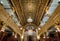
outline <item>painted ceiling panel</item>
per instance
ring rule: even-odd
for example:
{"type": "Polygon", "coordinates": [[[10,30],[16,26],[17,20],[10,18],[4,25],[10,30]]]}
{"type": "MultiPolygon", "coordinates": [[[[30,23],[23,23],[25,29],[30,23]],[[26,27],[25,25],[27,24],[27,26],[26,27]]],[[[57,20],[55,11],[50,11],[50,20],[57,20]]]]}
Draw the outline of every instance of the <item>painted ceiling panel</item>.
{"type": "Polygon", "coordinates": [[[32,17],[33,20],[34,16],[37,12],[36,12],[38,7],[39,1],[40,0],[21,0],[21,6],[24,13],[27,19],[30,17],[32,17]]]}

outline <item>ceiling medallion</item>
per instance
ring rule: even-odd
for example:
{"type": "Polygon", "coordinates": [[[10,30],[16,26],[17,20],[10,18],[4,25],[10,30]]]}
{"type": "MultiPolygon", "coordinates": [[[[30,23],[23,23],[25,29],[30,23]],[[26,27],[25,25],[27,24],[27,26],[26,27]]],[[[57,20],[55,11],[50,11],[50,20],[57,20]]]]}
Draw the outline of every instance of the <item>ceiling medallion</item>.
{"type": "Polygon", "coordinates": [[[35,4],[31,3],[27,3],[25,7],[27,11],[34,11],[35,9],[35,4]]]}

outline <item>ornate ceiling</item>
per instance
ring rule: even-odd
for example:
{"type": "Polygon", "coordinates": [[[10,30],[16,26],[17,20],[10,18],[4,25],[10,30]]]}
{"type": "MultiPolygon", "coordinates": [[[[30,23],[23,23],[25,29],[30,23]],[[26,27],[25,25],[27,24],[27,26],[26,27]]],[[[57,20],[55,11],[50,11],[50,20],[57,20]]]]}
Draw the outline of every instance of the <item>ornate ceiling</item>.
{"type": "MultiPolygon", "coordinates": [[[[35,30],[37,29],[38,30],[38,34],[40,35],[45,32],[53,25],[53,26],[56,26],[57,25],[57,28],[59,28],[60,29],[60,24],[59,23],[60,23],[60,4],[58,4],[58,2],[57,2],[57,6],[56,3],[55,3],[52,5],[52,8],[53,8],[51,11],[53,10],[54,11],[51,17],[48,11],[48,14],[46,14],[50,6],[51,6],[51,2],[52,2],[52,0],[8,0],[9,3],[9,6],[6,6],[6,4],[4,4],[4,2],[0,2],[3,3],[3,4],[0,4],[0,21],[1,21],[5,23],[3,24],[2,29],[4,26],[7,26],[7,25],[11,27],[11,29],[13,29],[15,32],[19,34],[22,35],[23,29],[24,26],[27,26],[30,25],[33,30],[34,28],[33,29],[31,25],[33,25],[35,27],[35,30]],[[41,22],[45,14],[45,16],[48,16],[50,18],[46,22],[42,27],[40,26],[41,25],[41,22]],[[14,19],[17,18],[18,20],[17,24],[14,22],[14,20],[11,18],[16,17],[14,19]],[[7,11],[10,9],[11,11],[8,12],[10,13],[10,16],[7,11]],[[22,30],[20,29],[20,27],[22,28],[22,30]],[[54,6],[56,9],[54,9],[54,6]],[[9,9],[6,11],[6,9],[9,9]],[[16,16],[13,15],[16,14],[16,16]],[[30,24],[27,24],[30,23],[30,24]],[[56,7],[55,6],[56,5],[56,7]],[[6,8],[6,7],[8,7],[6,8]],[[13,11],[11,12],[11,11],[13,11]],[[12,13],[12,12],[14,12],[12,13]],[[21,24],[21,26],[20,25],[21,24]],[[55,5],[54,4],[55,4],[55,5]],[[54,9],[54,10],[53,10],[54,9]],[[55,11],[54,10],[55,10],[55,11]],[[12,14],[12,15],[11,14],[12,14]],[[23,27],[22,27],[23,26],[23,27]],[[38,27],[37,27],[38,26],[38,27]]],[[[8,3],[7,4],[8,5],[8,3]]],[[[4,0],[3,0],[4,1],[4,0]]],[[[54,1],[53,1],[54,2],[54,1]]],[[[51,13],[51,12],[50,13],[51,13]]],[[[30,28],[30,27],[29,27],[30,28]]],[[[24,29],[25,29],[25,28],[24,29]]]]}
{"type": "Polygon", "coordinates": [[[50,3],[51,0],[11,0],[13,7],[14,7],[17,14],[20,22],[22,26],[23,25],[24,25],[28,23],[27,20],[29,18],[30,18],[34,21],[32,23],[36,25],[40,25],[40,23],[42,19],[44,14],[45,14],[46,10],[46,8],[47,8],[49,3],[50,3]]]}

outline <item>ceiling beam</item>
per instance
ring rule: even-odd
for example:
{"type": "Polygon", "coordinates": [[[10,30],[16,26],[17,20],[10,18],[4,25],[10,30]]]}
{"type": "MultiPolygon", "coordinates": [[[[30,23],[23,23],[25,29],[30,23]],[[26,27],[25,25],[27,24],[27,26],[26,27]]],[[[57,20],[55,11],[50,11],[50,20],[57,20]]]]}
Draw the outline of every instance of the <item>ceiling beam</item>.
{"type": "MultiPolygon", "coordinates": [[[[60,14],[60,3],[55,10],[53,14],[48,20],[44,26],[43,26],[39,32],[39,36],[40,35],[45,32],[53,25],[54,25],[57,20],[57,18],[59,18],[60,14]]],[[[59,19],[59,20],[60,20],[60,19],[59,19]]]]}
{"type": "Polygon", "coordinates": [[[3,21],[5,22],[3,23],[7,23],[5,24],[11,27],[12,30],[13,28],[13,32],[14,31],[20,35],[21,35],[20,31],[21,32],[18,27],[11,18],[5,10],[1,4],[0,5],[0,19],[3,21]]]}
{"type": "Polygon", "coordinates": [[[19,20],[22,26],[23,25],[25,24],[25,19],[24,15],[22,11],[21,4],[20,6],[19,0],[11,0],[12,3],[14,8],[15,8],[15,10],[17,14],[19,20]]]}
{"type": "Polygon", "coordinates": [[[46,10],[49,0],[41,0],[39,4],[40,4],[37,12],[36,17],[37,18],[36,21],[37,25],[39,25],[45,13],[43,13],[47,11],[46,10]]]}

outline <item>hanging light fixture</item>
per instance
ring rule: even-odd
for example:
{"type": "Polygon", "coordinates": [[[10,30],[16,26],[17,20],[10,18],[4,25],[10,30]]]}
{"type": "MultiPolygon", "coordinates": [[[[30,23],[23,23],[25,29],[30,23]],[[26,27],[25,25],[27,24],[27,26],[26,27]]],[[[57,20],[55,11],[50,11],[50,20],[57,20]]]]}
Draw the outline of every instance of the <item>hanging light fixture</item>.
{"type": "Polygon", "coordinates": [[[30,16],[27,20],[27,22],[33,22],[32,18],[30,16]]]}

